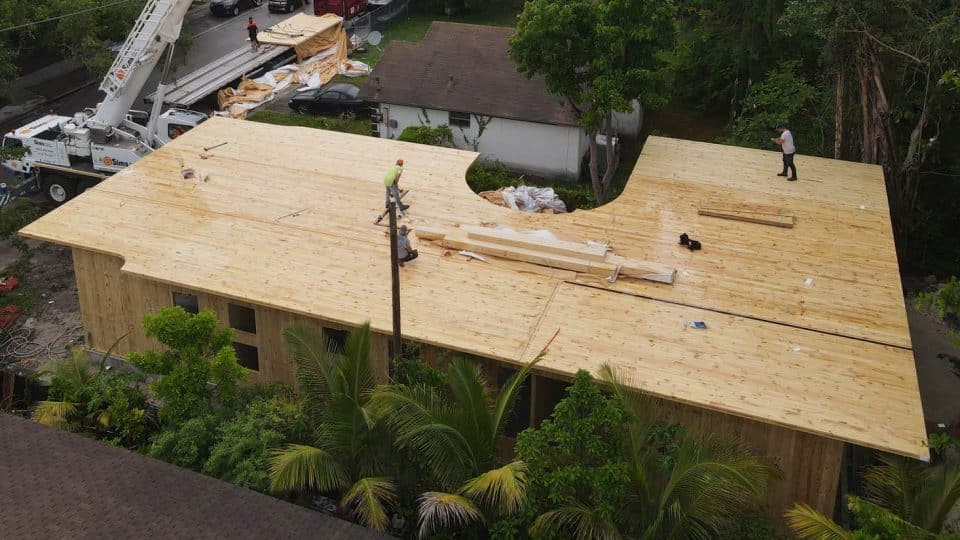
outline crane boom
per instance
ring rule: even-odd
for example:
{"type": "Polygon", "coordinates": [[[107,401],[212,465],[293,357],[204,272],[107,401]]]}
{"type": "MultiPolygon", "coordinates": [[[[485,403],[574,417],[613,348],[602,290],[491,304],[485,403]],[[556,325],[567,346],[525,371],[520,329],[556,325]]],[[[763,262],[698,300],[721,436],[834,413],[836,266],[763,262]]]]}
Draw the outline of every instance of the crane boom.
{"type": "Polygon", "coordinates": [[[116,127],[121,124],[162,55],[165,48],[176,41],[180,34],[182,22],[193,0],[148,0],[99,88],[106,93],[105,99],[97,105],[96,111],[90,122],[95,125],[116,127]]]}

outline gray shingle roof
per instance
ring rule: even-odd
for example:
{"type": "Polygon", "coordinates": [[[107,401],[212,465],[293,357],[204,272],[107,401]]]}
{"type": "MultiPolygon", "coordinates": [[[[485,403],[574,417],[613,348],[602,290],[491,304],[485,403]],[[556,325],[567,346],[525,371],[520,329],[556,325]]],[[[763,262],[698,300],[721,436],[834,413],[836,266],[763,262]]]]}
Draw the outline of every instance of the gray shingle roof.
{"type": "Polygon", "coordinates": [[[44,427],[19,417],[0,414],[0,537],[19,540],[32,539],[178,538],[274,539],[279,538],[367,539],[386,538],[371,530],[126,450],[109,446],[71,433],[44,427]]]}
{"type": "Polygon", "coordinates": [[[361,90],[361,97],[370,101],[463,112],[548,124],[578,125],[571,110],[562,99],[547,92],[543,79],[539,77],[529,79],[517,72],[515,63],[507,56],[507,40],[515,31],[511,28],[473,25],[434,21],[423,40],[417,43],[391,42],[361,90]]]}

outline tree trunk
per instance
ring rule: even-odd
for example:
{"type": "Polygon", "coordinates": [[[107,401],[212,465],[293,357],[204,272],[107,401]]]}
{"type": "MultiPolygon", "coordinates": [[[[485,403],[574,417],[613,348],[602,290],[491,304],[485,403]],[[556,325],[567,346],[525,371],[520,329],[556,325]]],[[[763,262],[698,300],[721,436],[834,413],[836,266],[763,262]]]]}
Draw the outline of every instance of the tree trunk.
{"type": "Polygon", "coordinates": [[[843,105],[845,92],[845,73],[842,67],[837,72],[835,96],[835,104],[834,119],[835,123],[834,146],[834,159],[842,159],[843,128],[843,115],[844,109],[843,105]]]}
{"type": "Polygon", "coordinates": [[[862,125],[862,136],[861,161],[865,163],[876,163],[876,138],[873,126],[873,112],[870,103],[870,89],[871,83],[866,64],[866,54],[864,38],[860,38],[856,60],[860,87],[861,101],[862,125]]]}
{"type": "Polygon", "coordinates": [[[592,188],[598,203],[603,204],[606,202],[599,177],[598,164],[599,151],[597,141],[598,131],[588,131],[588,144],[590,157],[589,162],[589,169],[592,188]]]}
{"type": "Polygon", "coordinates": [[[606,168],[603,177],[600,182],[603,190],[604,199],[601,204],[607,202],[610,191],[610,187],[618,166],[620,153],[618,148],[614,145],[614,140],[615,136],[612,119],[612,112],[609,112],[604,121],[604,134],[606,138],[606,168]]]}

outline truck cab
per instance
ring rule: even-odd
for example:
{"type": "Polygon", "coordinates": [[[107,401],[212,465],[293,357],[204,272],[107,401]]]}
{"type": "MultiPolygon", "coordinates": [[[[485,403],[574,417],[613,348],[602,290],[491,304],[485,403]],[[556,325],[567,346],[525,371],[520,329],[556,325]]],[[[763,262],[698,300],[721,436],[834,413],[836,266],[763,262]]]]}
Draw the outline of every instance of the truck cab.
{"type": "Polygon", "coordinates": [[[367,5],[367,0],[316,0],[314,3],[314,9],[315,15],[319,16],[328,13],[332,13],[341,17],[345,20],[355,17],[365,10],[367,5]]]}
{"type": "MultiPolygon", "coordinates": [[[[75,117],[48,115],[4,135],[2,141],[3,148],[24,148],[24,155],[2,161],[2,167],[12,173],[19,180],[9,190],[17,197],[41,190],[53,204],[61,204],[94,185],[107,176],[132,164],[152,151],[142,140],[148,140],[147,127],[141,124],[138,113],[132,111],[126,118],[122,128],[83,128],[85,118],[82,112],[75,117]]],[[[155,142],[161,145],[169,142],[206,120],[207,116],[199,112],[182,109],[169,109],[157,119],[155,142]]]]}
{"type": "Polygon", "coordinates": [[[158,120],[156,139],[161,143],[165,144],[178,137],[187,131],[207,120],[207,116],[199,112],[186,109],[172,108],[163,113],[158,120]]]}

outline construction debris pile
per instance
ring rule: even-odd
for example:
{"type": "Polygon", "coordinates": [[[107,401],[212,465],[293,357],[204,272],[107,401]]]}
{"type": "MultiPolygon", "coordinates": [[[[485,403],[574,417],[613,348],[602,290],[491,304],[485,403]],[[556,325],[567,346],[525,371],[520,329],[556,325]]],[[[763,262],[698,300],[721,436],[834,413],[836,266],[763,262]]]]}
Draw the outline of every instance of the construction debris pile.
{"type": "Polygon", "coordinates": [[[498,206],[509,208],[519,211],[531,213],[566,213],[567,209],[565,204],[556,194],[553,189],[548,187],[544,188],[520,185],[516,187],[511,186],[492,191],[486,191],[479,193],[482,198],[498,206]]]}
{"type": "Polygon", "coordinates": [[[279,25],[259,34],[260,42],[293,47],[296,52],[298,63],[280,67],[252,80],[245,79],[235,88],[224,88],[218,92],[218,104],[223,116],[243,119],[248,111],[274,99],[277,93],[292,85],[304,85],[298,91],[318,89],[339,74],[354,77],[369,74],[371,68],[360,61],[347,61],[348,41],[339,17],[328,14],[320,18],[331,17],[330,26],[312,35],[303,30],[293,31],[294,25],[285,30],[285,25],[279,25]]]}

